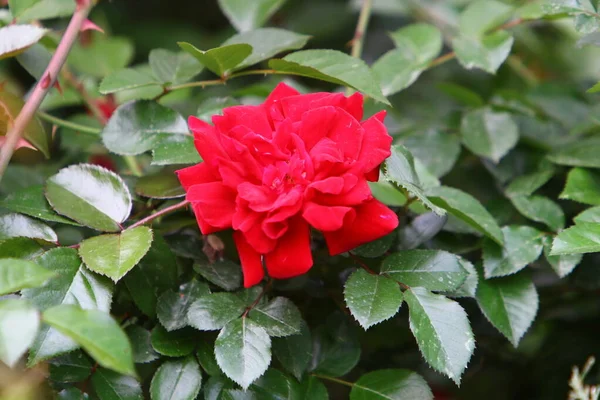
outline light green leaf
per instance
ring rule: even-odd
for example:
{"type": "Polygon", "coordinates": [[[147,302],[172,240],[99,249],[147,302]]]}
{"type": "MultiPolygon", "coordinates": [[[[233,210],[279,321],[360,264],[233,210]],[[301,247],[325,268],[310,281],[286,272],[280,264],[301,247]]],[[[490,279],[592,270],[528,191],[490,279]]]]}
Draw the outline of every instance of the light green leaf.
{"type": "Polygon", "coordinates": [[[310,36],[295,33],[287,30],[275,28],[262,28],[251,31],[242,33],[235,35],[223,43],[223,46],[235,44],[248,44],[252,46],[252,53],[238,65],[233,68],[234,71],[245,68],[271,58],[277,54],[285,51],[301,49],[305,46],[310,36]]]}
{"type": "Polygon", "coordinates": [[[578,222],[577,224],[566,229],[558,233],[553,242],[551,255],[557,255],[576,254],[596,252],[600,252],[600,223],[584,222],[578,222]]]}
{"type": "Polygon", "coordinates": [[[43,313],[43,321],[76,341],[102,366],[127,375],[135,376],[135,372],[132,357],[131,347],[127,337],[118,324],[108,313],[97,310],[85,310],[73,305],[64,304],[50,308],[43,313]]]}
{"type": "Polygon", "coordinates": [[[145,197],[163,199],[175,198],[185,196],[185,192],[175,174],[174,170],[168,168],[158,173],[144,176],[137,181],[135,188],[136,193],[145,197]]]}
{"type": "Polygon", "coordinates": [[[19,237],[0,241],[0,258],[18,258],[24,260],[31,260],[42,254],[44,251],[39,243],[32,239],[19,237]]]}
{"type": "Polygon", "coordinates": [[[406,198],[404,194],[397,188],[388,182],[384,176],[380,176],[380,182],[368,182],[369,186],[374,197],[378,200],[387,205],[392,206],[403,206],[406,202],[406,198]]]}
{"type": "Polygon", "coordinates": [[[452,45],[456,54],[458,61],[467,69],[478,68],[490,73],[495,74],[498,69],[510,54],[514,40],[513,36],[509,33],[504,31],[498,31],[481,38],[475,38],[464,36],[459,36],[452,41],[452,45]]]}
{"type": "Polygon", "coordinates": [[[14,212],[25,214],[37,218],[48,221],[74,225],[78,224],[57,214],[50,206],[45,198],[43,185],[33,185],[26,188],[8,194],[4,199],[0,201],[0,206],[14,212]]]}
{"type": "MultiPolygon", "coordinates": [[[[107,279],[97,275],[86,269],[77,254],[77,250],[68,248],[57,248],[46,252],[36,260],[37,264],[56,274],[44,287],[23,290],[21,295],[31,300],[36,307],[41,310],[63,304],[76,304],[85,309],[97,309],[108,313],[112,299],[113,284],[107,279]]],[[[29,367],[38,363],[38,362],[75,349],[78,347],[74,341],[54,329],[43,325],[31,349],[28,363],[29,367]]]]}
{"type": "Polygon", "coordinates": [[[551,252],[553,240],[550,236],[544,238],[544,254],[546,259],[552,268],[557,274],[561,278],[563,278],[571,273],[577,265],[582,261],[583,255],[579,254],[551,255],[551,252]]]}
{"type": "Polygon", "coordinates": [[[187,82],[203,70],[203,66],[198,64],[195,58],[189,54],[184,52],[173,52],[169,50],[161,49],[153,49],[149,55],[149,62],[153,75],[161,82],[165,84],[177,84],[187,82]]]}
{"type": "Polygon", "coordinates": [[[312,340],[310,331],[306,322],[301,322],[300,333],[295,335],[273,339],[273,352],[275,356],[283,366],[287,370],[300,380],[302,376],[307,369],[312,356],[312,340]]]}
{"type": "Polygon", "coordinates": [[[100,400],[143,400],[143,395],[140,383],[133,377],[120,374],[104,368],[98,368],[92,376],[91,381],[95,391],[100,400]]]}
{"type": "Polygon", "coordinates": [[[596,173],[583,168],[573,168],[568,173],[565,187],[558,198],[571,200],[590,205],[600,205],[600,176],[596,173]]]}
{"type": "Polygon", "coordinates": [[[82,224],[101,231],[115,231],[120,230],[120,224],[126,220],[129,215],[132,204],[131,196],[127,187],[123,181],[117,174],[98,166],[87,164],[79,164],[64,168],[47,180],[46,187],[46,197],[51,206],[59,213],[72,219],[82,224]]]}
{"type": "Polygon", "coordinates": [[[207,260],[197,261],[194,265],[194,270],[207,280],[212,283],[228,291],[232,291],[239,288],[242,283],[242,271],[240,265],[228,260],[219,260],[211,263],[207,260]]]}
{"type": "Polygon", "coordinates": [[[347,306],[354,317],[365,330],[372,326],[384,321],[394,316],[399,310],[403,300],[402,293],[397,283],[386,277],[377,275],[373,275],[361,269],[352,273],[345,284],[344,295],[347,306]]]}
{"type": "Polygon", "coordinates": [[[186,358],[163,363],[156,372],[152,380],[150,388],[151,400],[195,400],[201,388],[202,380],[202,375],[198,364],[192,355],[186,358]]]}
{"type": "Polygon", "coordinates": [[[75,5],[73,1],[69,0],[9,0],[10,9],[13,15],[18,21],[23,22],[48,19],[60,17],[64,17],[72,15],[75,10],[75,5]]]}
{"type": "Polygon", "coordinates": [[[498,1],[492,0],[479,0],[470,3],[461,14],[459,20],[459,29],[462,34],[472,37],[481,37],[494,28],[498,27],[510,17],[514,11],[513,7],[498,1]]]}
{"type": "Polygon", "coordinates": [[[190,135],[168,135],[170,136],[159,139],[154,147],[152,152],[153,156],[152,165],[165,165],[188,164],[196,164],[202,162],[202,160],[197,151],[194,145],[194,138],[190,135]]]}
{"type": "Polygon", "coordinates": [[[232,69],[237,66],[249,56],[252,54],[252,46],[244,43],[238,44],[224,45],[220,47],[204,51],[198,49],[190,43],[182,42],[177,42],[180,48],[194,57],[203,65],[208,69],[219,76],[223,77],[227,76],[232,69]]]}
{"type": "Polygon", "coordinates": [[[10,368],[12,368],[32,344],[37,334],[40,322],[40,318],[36,309],[27,300],[13,299],[5,299],[0,301],[0,360],[10,368]]]}
{"type": "Polygon", "coordinates": [[[108,94],[126,90],[149,86],[160,86],[160,82],[151,76],[139,71],[129,68],[126,69],[118,70],[105,77],[101,82],[98,89],[101,94],[108,94]]]}
{"type": "Polygon", "coordinates": [[[385,179],[390,182],[403,187],[410,193],[415,196],[434,212],[439,215],[446,214],[443,208],[438,207],[429,200],[422,189],[420,180],[415,170],[414,160],[412,155],[403,145],[394,145],[392,148],[392,155],[385,160],[383,169],[385,179]]]}
{"type": "Polygon", "coordinates": [[[536,260],[542,252],[543,246],[542,239],[545,234],[529,226],[518,226],[514,225],[501,228],[504,236],[504,246],[500,246],[490,240],[486,239],[483,244],[483,266],[486,279],[514,274],[536,260]]]}
{"type": "Polygon", "coordinates": [[[269,67],[277,71],[321,80],[341,85],[350,87],[376,100],[389,105],[389,103],[379,88],[378,80],[368,67],[363,61],[336,50],[305,50],[292,53],[281,59],[274,59],[269,62],[269,67]]]}
{"type": "Polygon", "coordinates": [[[549,160],[557,164],[563,165],[594,168],[600,168],[600,157],[598,157],[600,150],[600,138],[593,136],[587,138],[579,139],[568,145],[562,146],[547,156],[549,160]]]}
{"type": "Polygon", "coordinates": [[[152,101],[141,100],[124,104],[115,111],[102,132],[102,139],[104,144],[111,152],[121,155],[137,155],[153,149],[162,141],[175,135],[180,140],[189,135],[187,124],[181,115],[175,111],[152,101]]]}
{"type": "Polygon", "coordinates": [[[218,330],[222,328],[231,321],[239,317],[243,313],[246,308],[246,304],[234,294],[226,293],[214,293],[203,296],[192,303],[189,308],[188,313],[188,322],[190,326],[200,330],[218,330]]]}
{"type": "Polygon", "coordinates": [[[407,148],[416,159],[420,160],[431,173],[438,178],[443,176],[449,172],[456,162],[461,151],[460,144],[460,140],[457,135],[449,134],[437,129],[430,129],[423,131],[417,131],[401,139],[402,144],[407,148]]]}
{"type": "Polygon", "coordinates": [[[581,222],[593,222],[600,223],[600,206],[596,206],[598,207],[591,207],[574,217],[573,221],[577,224],[581,222]]]}
{"type": "Polygon", "coordinates": [[[370,372],[360,377],[354,384],[350,393],[350,400],[406,400],[410,399],[419,400],[433,400],[433,395],[426,381],[418,374],[412,371],[404,369],[386,369],[370,372]]]}
{"type": "Polygon", "coordinates": [[[5,27],[0,28],[0,60],[6,58],[13,57],[21,53],[31,46],[36,43],[47,33],[47,29],[32,25],[10,25],[5,27]]]}
{"type": "Polygon", "coordinates": [[[565,223],[565,218],[564,213],[559,205],[545,196],[532,195],[534,196],[513,196],[509,197],[512,203],[519,212],[524,216],[534,221],[543,223],[555,232],[563,228],[565,223]]]}
{"type": "Polygon", "coordinates": [[[276,297],[266,304],[258,306],[252,309],[248,316],[266,331],[269,336],[274,337],[281,337],[293,335],[300,333],[301,324],[302,320],[301,313],[292,301],[284,297],[276,297]]]}
{"type": "Polygon", "coordinates": [[[448,291],[457,289],[464,283],[468,274],[461,264],[458,257],[448,252],[437,250],[406,250],[389,255],[382,263],[381,272],[389,275],[394,279],[411,287],[416,286],[427,288],[429,290],[435,290],[448,291]]]}
{"type": "Polygon", "coordinates": [[[215,344],[215,353],[217,362],[219,366],[227,376],[245,389],[266,371],[271,361],[271,341],[266,331],[253,321],[247,318],[239,318],[228,323],[220,332],[215,344]]]}
{"type": "Polygon", "coordinates": [[[518,274],[508,277],[488,280],[481,278],[479,284],[476,297],[480,308],[488,320],[516,347],[523,336],[534,320],[538,310],[539,300],[536,289],[530,278],[523,274],[518,274]]]}
{"type": "Polygon", "coordinates": [[[409,307],[409,316],[410,328],[425,359],[432,368],[448,376],[456,383],[460,385],[461,376],[471,358],[475,345],[475,340],[465,311],[458,303],[443,296],[434,294],[423,288],[412,288],[404,293],[404,297],[409,307]]]}
{"type": "Polygon", "coordinates": [[[19,291],[23,289],[42,286],[51,278],[55,276],[54,272],[40,266],[34,262],[13,258],[4,258],[0,260],[0,295],[3,295],[19,291]]]}
{"type": "Polygon", "coordinates": [[[462,140],[465,146],[474,153],[480,156],[488,158],[496,163],[516,145],[519,137],[518,128],[516,124],[508,113],[496,112],[487,107],[467,112],[463,117],[461,123],[461,130],[462,140]]]}
{"type": "Polygon", "coordinates": [[[471,107],[481,107],[485,105],[485,102],[481,96],[476,92],[464,86],[455,83],[449,82],[442,82],[435,84],[436,88],[443,92],[445,94],[462,104],[471,107]]]}
{"type": "Polygon", "coordinates": [[[504,240],[499,226],[492,216],[481,204],[477,199],[466,193],[454,188],[443,186],[428,189],[427,193],[431,202],[442,208],[483,234],[487,236],[499,244],[503,244],[504,240]]]}
{"type": "Polygon", "coordinates": [[[2,240],[19,237],[24,237],[39,240],[46,242],[53,243],[58,243],[58,238],[54,230],[45,224],[37,220],[15,213],[0,215],[0,240],[2,240]]]}
{"type": "Polygon", "coordinates": [[[87,267],[93,271],[109,277],[116,282],[120,280],[124,275],[136,265],[149,250],[153,239],[153,234],[150,228],[144,226],[140,226],[135,228],[125,230],[118,234],[112,234],[96,236],[85,240],[80,244],[79,253],[87,267]]]}
{"type": "Polygon", "coordinates": [[[262,26],[285,2],[285,0],[255,0],[251,1],[241,0],[219,0],[219,5],[221,9],[235,28],[242,33],[262,26]]]}
{"type": "Polygon", "coordinates": [[[166,291],[158,298],[156,311],[159,320],[164,327],[169,331],[183,328],[188,325],[187,316],[190,305],[196,300],[211,292],[207,284],[193,279],[191,281],[181,285],[178,291],[166,291]]]}
{"type": "Polygon", "coordinates": [[[92,40],[87,44],[76,42],[69,54],[68,63],[79,71],[85,74],[100,78],[104,78],[114,72],[127,67],[133,58],[134,54],[134,45],[128,38],[112,36],[94,32],[92,35],[92,40]]]}

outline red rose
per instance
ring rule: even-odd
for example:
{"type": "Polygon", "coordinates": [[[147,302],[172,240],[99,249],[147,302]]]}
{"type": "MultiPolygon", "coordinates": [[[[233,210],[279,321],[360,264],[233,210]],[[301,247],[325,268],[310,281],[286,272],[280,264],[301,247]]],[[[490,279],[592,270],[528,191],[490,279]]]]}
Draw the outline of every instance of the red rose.
{"type": "Polygon", "coordinates": [[[189,126],[195,137],[195,146],[205,162],[176,172],[192,206],[202,233],[207,234],[229,228],[234,228],[234,238],[242,264],[245,288],[259,283],[264,276],[263,261],[270,276],[274,278],[290,278],[307,272],[313,264],[310,246],[310,227],[322,231],[331,255],[342,253],[391,233],[398,225],[397,215],[373,197],[367,182],[377,180],[381,162],[390,155],[391,138],[382,122],[385,115],[385,110],[362,122],[363,96],[357,93],[349,97],[339,93],[317,93],[302,95],[288,85],[280,84],[261,105],[229,107],[223,110],[223,116],[213,116],[213,126],[193,117],[189,117],[189,126]]]}

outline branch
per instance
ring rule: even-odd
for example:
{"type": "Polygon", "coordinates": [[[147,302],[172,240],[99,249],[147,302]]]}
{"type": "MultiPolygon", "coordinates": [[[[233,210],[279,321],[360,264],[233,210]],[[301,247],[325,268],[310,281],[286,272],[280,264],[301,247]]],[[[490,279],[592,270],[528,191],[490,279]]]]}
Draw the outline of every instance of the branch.
{"type": "Polygon", "coordinates": [[[190,203],[186,200],[183,201],[174,205],[165,208],[140,220],[127,228],[128,229],[132,229],[146,224],[153,221],[153,220],[171,212],[178,210],[178,209],[186,207],[190,203]]]}
{"type": "Polygon", "coordinates": [[[54,125],[72,129],[79,132],[83,132],[95,135],[101,135],[101,129],[64,120],[53,116],[45,112],[39,111],[38,110],[37,114],[41,119],[45,120],[54,125]]]}
{"type": "Polygon", "coordinates": [[[351,56],[358,58],[361,57],[365,34],[367,29],[371,13],[372,5],[373,0],[363,0],[363,2],[358,21],[354,36],[352,42],[351,56]]]}
{"type": "Polygon", "coordinates": [[[0,151],[0,180],[1,180],[17,145],[22,136],[24,131],[44,99],[56,80],[64,63],[93,5],[91,0],[78,0],[76,10],[49,64],[35,88],[16,118],[12,127],[6,135],[6,140],[0,151]]]}

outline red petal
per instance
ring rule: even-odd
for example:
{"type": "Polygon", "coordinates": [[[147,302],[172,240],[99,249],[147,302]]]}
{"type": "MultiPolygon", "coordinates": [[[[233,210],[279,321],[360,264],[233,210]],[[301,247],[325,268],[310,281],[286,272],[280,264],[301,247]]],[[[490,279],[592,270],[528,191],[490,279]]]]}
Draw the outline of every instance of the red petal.
{"type": "Polygon", "coordinates": [[[362,123],[365,134],[364,134],[358,162],[362,167],[363,172],[369,172],[380,165],[391,153],[390,149],[393,138],[388,133],[386,128],[382,121],[385,115],[385,111],[381,111],[362,123]]]}
{"type": "Polygon", "coordinates": [[[310,152],[319,141],[327,136],[334,119],[337,115],[337,110],[333,107],[321,107],[321,108],[310,110],[303,114],[300,128],[298,134],[304,143],[306,150],[310,152]]]}
{"type": "Polygon", "coordinates": [[[213,126],[191,115],[188,119],[188,124],[190,129],[194,134],[194,143],[198,152],[204,161],[212,169],[216,168],[218,164],[218,158],[230,159],[225,152],[219,139],[218,134],[213,126]]]}
{"type": "Polygon", "coordinates": [[[373,182],[377,182],[379,179],[379,175],[380,169],[378,165],[377,167],[373,169],[365,174],[365,178],[369,181],[373,182]]]}
{"type": "Polygon", "coordinates": [[[200,226],[203,234],[211,233],[217,230],[225,229],[231,227],[233,214],[235,210],[235,192],[228,188],[219,182],[214,182],[210,183],[198,184],[190,187],[187,193],[187,200],[191,202],[195,213],[198,220],[204,222],[200,226]],[[207,225],[216,228],[210,232],[204,231],[202,225],[207,225]]]}
{"type": "Polygon", "coordinates": [[[334,207],[320,205],[313,203],[308,203],[305,207],[302,216],[310,225],[319,230],[324,231],[335,231],[341,228],[346,218],[346,223],[350,223],[354,219],[355,211],[350,207],[332,206],[334,207]]]}
{"type": "Polygon", "coordinates": [[[294,277],[305,273],[312,267],[313,263],[310,245],[310,232],[308,224],[298,217],[289,221],[288,229],[284,236],[279,239],[277,245],[273,251],[265,255],[265,263],[270,276],[277,279],[284,279],[294,277]]]}
{"type": "Polygon", "coordinates": [[[204,163],[200,163],[192,166],[175,171],[180,182],[183,188],[187,191],[191,186],[215,181],[216,179],[210,170],[208,166],[204,163]]]}
{"type": "Polygon", "coordinates": [[[358,121],[362,120],[363,114],[363,105],[364,101],[362,93],[357,92],[349,97],[345,97],[342,93],[333,93],[328,96],[322,98],[314,101],[312,104],[313,107],[319,107],[327,105],[333,106],[341,108],[352,116],[358,121]]]}
{"type": "Polygon", "coordinates": [[[278,84],[268,97],[265,100],[264,105],[268,107],[274,103],[277,102],[286,97],[295,96],[301,94],[297,90],[293,88],[282,82],[278,84]]]}
{"type": "Polygon", "coordinates": [[[398,227],[398,219],[396,214],[375,198],[355,208],[356,212],[356,217],[352,223],[346,224],[339,230],[331,232],[323,232],[331,255],[339,254],[353,249],[358,246],[380,238],[388,234],[398,227]]]}
{"type": "Polygon", "coordinates": [[[264,278],[264,272],[261,255],[250,246],[241,232],[236,231],[232,234],[237,248],[241,263],[244,279],[244,287],[248,288],[257,284],[264,278]]]}
{"type": "Polygon", "coordinates": [[[268,119],[265,110],[259,106],[234,106],[223,109],[223,116],[213,116],[212,121],[218,131],[225,135],[233,137],[239,140],[242,138],[237,137],[234,129],[238,126],[243,126],[258,134],[262,135],[268,138],[272,137],[273,128],[268,119]]]}

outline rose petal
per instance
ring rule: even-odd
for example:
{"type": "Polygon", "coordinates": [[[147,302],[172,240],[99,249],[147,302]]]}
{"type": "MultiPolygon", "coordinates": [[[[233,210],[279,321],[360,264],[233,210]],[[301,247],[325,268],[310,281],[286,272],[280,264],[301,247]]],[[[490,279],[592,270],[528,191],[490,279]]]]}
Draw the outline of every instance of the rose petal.
{"type": "Polygon", "coordinates": [[[302,216],[312,227],[321,231],[335,231],[341,228],[344,223],[351,224],[355,214],[355,212],[351,207],[335,206],[331,207],[313,203],[308,203],[305,207],[302,216]]]}
{"type": "Polygon", "coordinates": [[[235,192],[225,186],[219,182],[212,182],[191,186],[187,192],[186,199],[192,203],[197,219],[203,221],[204,225],[208,225],[215,228],[208,232],[203,230],[201,225],[202,234],[206,234],[231,227],[233,214],[235,209],[235,192]]]}
{"type": "Polygon", "coordinates": [[[278,102],[282,99],[287,97],[299,95],[300,93],[295,89],[285,83],[281,82],[275,88],[271,93],[265,100],[264,105],[266,107],[270,107],[274,103],[278,102]]]}
{"type": "Polygon", "coordinates": [[[237,137],[234,129],[238,126],[244,126],[255,132],[268,138],[272,137],[273,128],[270,123],[264,108],[260,106],[234,106],[223,109],[223,116],[213,116],[212,121],[218,131],[223,134],[240,140],[241,138],[237,137]]]}
{"type": "Polygon", "coordinates": [[[237,248],[241,263],[244,279],[244,287],[248,288],[257,284],[264,278],[264,270],[262,260],[262,256],[249,245],[245,238],[243,233],[237,231],[232,234],[237,248]]]}
{"type": "MultiPolygon", "coordinates": [[[[361,124],[365,133],[363,137],[362,146],[358,158],[358,162],[361,166],[362,171],[365,173],[369,172],[378,167],[391,153],[390,149],[393,138],[388,133],[386,128],[382,121],[385,115],[386,111],[381,111],[365,121],[361,124]]],[[[371,179],[373,176],[369,176],[371,179]]]]}
{"type": "Polygon", "coordinates": [[[186,191],[192,186],[197,184],[201,184],[210,182],[214,182],[216,178],[212,173],[206,163],[201,163],[196,165],[188,167],[175,171],[176,174],[182,186],[186,191]]]}
{"type": "Polygon", "coordinates": [[[191,115],[188,119],[188,124],[190,129],[194,134],[194,143],[197,150],[205,163],[207,163],[210,168],[216,168],[218,158],[229,159],[222,146],[217,133],[213,126],[191,115]]]}
{"type": "Polygon", "coordinates": [[[294,277],[305,273],[312,267],[313,263],[310,245],[310,232],[308,224],[300,218],[295,218],[289,222],[288,229],[284,236],[278,240],[277,245],[273,251],[265,255],[265,262],[268,273],[271,277],[278,279],[284,279],[294,277]]]}

